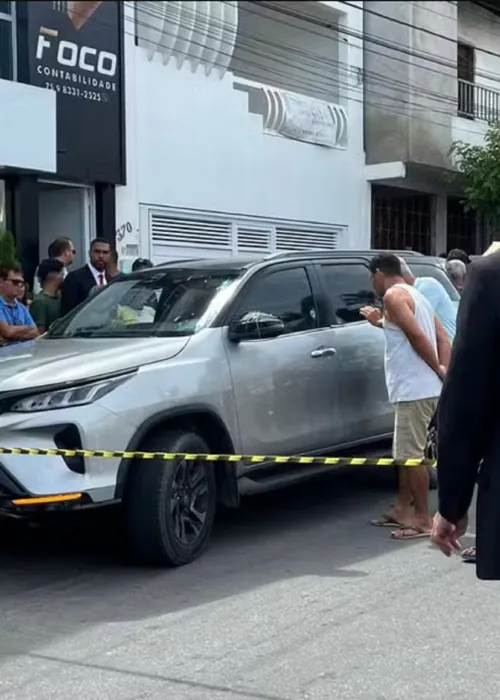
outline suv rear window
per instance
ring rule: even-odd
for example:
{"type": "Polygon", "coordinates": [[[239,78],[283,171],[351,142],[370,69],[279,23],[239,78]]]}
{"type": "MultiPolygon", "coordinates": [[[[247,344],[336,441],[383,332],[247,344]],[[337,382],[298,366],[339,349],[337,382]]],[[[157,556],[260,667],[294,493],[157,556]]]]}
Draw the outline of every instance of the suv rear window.
{"type": "Polygon", "coordinates": [[[446,290],[452,301],[460,301],[460,296],[445,271],[436,265],[434,265],[424,262],[417,262],[415,263],[411,260],[405,260],[416,277],[432,277],[442,284],[442,285],[446,290]]]}

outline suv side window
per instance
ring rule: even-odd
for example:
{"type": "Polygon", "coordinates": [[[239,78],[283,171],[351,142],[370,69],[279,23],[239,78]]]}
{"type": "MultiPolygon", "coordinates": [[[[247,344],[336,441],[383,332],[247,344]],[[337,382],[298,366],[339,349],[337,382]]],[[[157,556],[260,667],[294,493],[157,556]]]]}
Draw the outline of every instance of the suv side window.
{"type": "Polygon", "coordinates": [[[356,323],[362,321],[359,311],[363,306],[372,305],[380,305],[372,288],[370,272],[362,263],[346,263],[344,264],[329,264],[320,266],[320,273],[324,290],[331,302],[337,323],[342,324],[356,323]]]}
{"type": "Polygon", "coordinates": [[[280,319],[285,325],[284,335],[309,330],[317,327],[317,314],[313,294],[305,268],[290,268],[272,272],[257,280],[250,282],[251,286],[249,293],[244,295],[242,302],[237,308],[236,317],[241,318],[248,314],[255,314],[272,315],[280,319]]]}

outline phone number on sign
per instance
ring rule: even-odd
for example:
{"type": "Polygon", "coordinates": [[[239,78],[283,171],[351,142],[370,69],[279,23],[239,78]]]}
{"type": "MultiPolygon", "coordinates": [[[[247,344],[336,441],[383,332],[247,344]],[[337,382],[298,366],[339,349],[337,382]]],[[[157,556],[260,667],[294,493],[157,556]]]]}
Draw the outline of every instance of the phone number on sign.
{"type": "Polygon", "coordinates": [[[107,94],[102,92],[90,90],[72,86],[62,85],[46,82],[44,87],[65,95],[100,102],[107,102],[108,98],[107,94]]]}

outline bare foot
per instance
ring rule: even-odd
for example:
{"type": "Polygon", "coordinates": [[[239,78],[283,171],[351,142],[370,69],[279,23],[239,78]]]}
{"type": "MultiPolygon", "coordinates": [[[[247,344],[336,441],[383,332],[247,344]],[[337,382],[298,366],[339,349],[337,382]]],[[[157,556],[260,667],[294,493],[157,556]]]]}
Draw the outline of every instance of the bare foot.
{"type": "Polygon", "coordinates": [[[433,523],[431,518],[418,518],[414,515],[405,520],[405,525],[408,525],[409,527],[413,527],[424,532],[431,532],[433,523]]]}
{"type": "Polygon", "coordinates": [[[401,507],[397,504],[387,512],[389,516],[393,518],[395,522],[403,524],[412,523],[415,519],[415,515],[412,507],[401,507]]]}

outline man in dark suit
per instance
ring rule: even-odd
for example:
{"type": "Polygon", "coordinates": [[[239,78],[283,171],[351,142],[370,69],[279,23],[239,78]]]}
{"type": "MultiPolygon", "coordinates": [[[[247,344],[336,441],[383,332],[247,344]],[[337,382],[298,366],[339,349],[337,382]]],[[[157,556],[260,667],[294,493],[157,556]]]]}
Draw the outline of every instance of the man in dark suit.
{"type": "Polygon", "coordinates": [[[63,316],[71,311],[82,302],[86,300],[93,288],[105,286],[108,282],[106,275],[106,271],[109,261],[111,253],[111,244],[106,238],[95,238],[91,244],[89,254],[89,262],[84,266],[76,270],[69,273],[66,277],[62,286],[61,295],[61,313],[63,316]]]}
{"type": "Polygon", "coordinates": [[[441,396],[438,414],[438,453],[439,509],[434,521],[432,540],[447,556],[461,549],[459,540],[467,528],[467,516],[477,480],[478,490],[476,536],[477,560],[477,577],[484,580],[500,580],[500,327],[500,254],[494,254],[473,263],[469,269],[468,277],[458,313],[457,328],[450,364],[441,396]]]}

